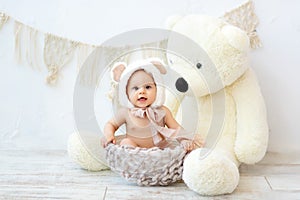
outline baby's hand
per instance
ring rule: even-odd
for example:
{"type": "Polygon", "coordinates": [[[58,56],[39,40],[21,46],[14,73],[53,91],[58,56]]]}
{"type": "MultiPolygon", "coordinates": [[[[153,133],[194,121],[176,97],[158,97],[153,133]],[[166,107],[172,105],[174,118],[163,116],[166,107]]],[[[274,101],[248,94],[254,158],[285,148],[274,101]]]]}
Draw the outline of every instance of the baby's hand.
{"type": "Polygon", "coordinates": [[[195,145],[193,141],[191,140],[189,140],[185,139],[187,140],[182,140],[180,143],[185,150],[189,152],[190,151],[192,151],[195,147],[195,145]]]}
{"type": "Polygon", "coordinates": [[[204,146],[205,144],[205,142],[203,138],[198,134],[197,133],[194,137],[194,139],[192,140],[185,139],[180,142],[183,147],[186,151],[191,151],[197,148],[200,148],[204,146]]]}
{"type": "Polygon", "coordinates": [[[103,136],[101,139],[101,143],[103,148],[104,148],[110,143],[116,144],[116,140],[113,134],[112,136],[111,136],[107,138],[103,136]]]}
{"type": "Polygon", "coordinates": [[[195,134],[194,139],[193,140],[196,147],[196,148],[200,148],[204,146],[205,145],[205,141],[204,140],[199,134],[195,134]]]}

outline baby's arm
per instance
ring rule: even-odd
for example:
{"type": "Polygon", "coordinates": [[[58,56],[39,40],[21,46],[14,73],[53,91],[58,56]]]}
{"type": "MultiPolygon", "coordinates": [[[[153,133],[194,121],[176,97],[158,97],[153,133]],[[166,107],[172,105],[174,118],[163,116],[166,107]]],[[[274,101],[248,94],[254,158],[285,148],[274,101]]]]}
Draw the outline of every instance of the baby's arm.
{"type": "Polygon", "coordinates": [[[104,127],[104,137],[102,141],[103,148],[104,147],[105,147],[110,143],[116,144],[116,142],[115,135],[114,135],[116,131],[121,125],[125,123],[126,119],[125,118],[125,113],[127,109],[126,110],[122,108],[117,114],[116,116],[115,116],[106,123],[104,127]]]}
{"type": "MultiPolygon", "coordinates": [[[[198,147],[202,147],[204,144],[204,143],[203,139],[198,136],[192,139],[185,138],[183,134],[182,137],[178,137],[177,139],[184,148],[185,150],[190,151],[194,149],[198,146],[198,147]]],[[[171,112],[167,107],[163,106],[164,111],[166,112],[165,121],[166,124],[168,128],[177,129],[181,129],[182,132],[184,132],[182,127],[181,126],[174,118],[171,112]]]]}
{"type": "Polygon", "coordinates": [[[114,119],[109,120],[105,125],[104,128],[104,134],[105,140],[103,146],[105,147],[110,143],[116,144],[115,135],[114,137],[115,131],[120,127],[115,123],[114,119]]]}
{"type": "MultiPolygon", "coordinates": [[[[177,129],[179,132],[179,129],[183,130],[183,129],[180,125],[174,118],[172,114],[168,108],[164,106],[163,107],[163,108],[166,113],[165,118],[165,122],[168,128],[177,129]]],[[[178,137],[177,140],[182,145],[185,150],[189,151],[193,150],[194,146],[193,141],[183,137],[178,137]]]]}
{"type": "Polygon", "coordinates": [[[182,128],[179,123],[175,120],[171,112],[167,107],[163,106],[162,107],[166,114],[165,117],[165,122],[168,128],[175,129],[177,129],[182,128]]]}

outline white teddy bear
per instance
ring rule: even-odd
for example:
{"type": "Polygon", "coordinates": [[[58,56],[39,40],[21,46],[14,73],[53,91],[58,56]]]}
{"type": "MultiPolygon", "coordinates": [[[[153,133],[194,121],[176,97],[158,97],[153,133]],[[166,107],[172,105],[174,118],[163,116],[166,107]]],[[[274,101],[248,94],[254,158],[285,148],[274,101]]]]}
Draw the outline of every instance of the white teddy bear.
{"type": "MultiPolygon", "coordinates": [[[[181,34],[191,39],[203,49],[207,54],[207,56],[199,56],[199,60],[191,60],[192,64],[185,61],[169,53],[168,58],[171,68],[182,75],[178,90],[182,91],[182,99],[192,96],[196,97],[198,104],[199,119],[196,133],[200,133],[207,141],[207,148],[198,149],[191,152],[186,158],[184,162],[183,180],[189,188],[202,195],[214,195],[230,193],[237,187],[239,180],[239,172],[238,168],[241,163],[253,164],[261,160],[265,154],[267,148],[268,138],[268,129],[265,104],[255,75],[250,66],[247,55],[250,45],[249,39],[246,32],[238,28],[227,23],[221,19],[207,16],[197,15],[189,15],[184,17],[174,16],[169,18],[167,24],[170,30],[181,34]],[[213,120],[221,116],[219,125],[213,120]]],[[[176,110],[180,103],[174,99],[172,93],[167,96],[168,100],[166,104],[171,110],[176,110]]],[[[173,46],[178,45],[177,36],[168,38],[168,47],[173,48],[173,46]]]]}
{"type": "MultiPolygon", "coordinates": [[[[176,114],[181,103],[190,98],[196,98],[198,114],[196,132],[206,139],[206,148],[199,148],[188,154],[184,161],[182,178],[189,188],[202,195],[214,195],[230,193],[237,187],[239,180],[239,172],[238,168],[241,163],[252,164],[261,160],[266,152],[268,140],[268,128],[264,101],[256,77],[250,66],[247,54],[250,46],[249,38],[246,32],[218,18],[198,15],[189,15],[184,17],[178,16],[170,17],[167,23],[170,30],[181,34],[192,40],[202,49],[205,54],[188,61],[172,54],[167,54],[171,69],[181,76],[176,84],[178,96],[174,100],[174,94],[168,93],[166,105],[176,114]]],[[[108,169],[105,159],[105,152],[100,143],[100,136],[88,132],[69,136],[68,151],[70,156],[83,168],[95,171],[108,169]]],[[[173,49],[177,45],[181,45],[171,33],[168,42],[168,49],[173,49]]],[[[184,48],[188,48],[183,44],[184,48]]]]}

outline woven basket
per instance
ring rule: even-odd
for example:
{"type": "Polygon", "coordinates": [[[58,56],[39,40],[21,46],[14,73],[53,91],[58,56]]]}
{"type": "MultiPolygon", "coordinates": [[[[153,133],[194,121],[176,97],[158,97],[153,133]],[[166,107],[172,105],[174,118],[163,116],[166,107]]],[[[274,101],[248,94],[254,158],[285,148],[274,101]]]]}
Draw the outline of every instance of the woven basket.
{"type": "Polygon", "coordinates": [[[142,148],[136,147],[136,148],[111,144],[106,147],[106,159],[111,170],[119,174],[124,177],[127,181],[136,183],[141,186],[146,186],[161,185],[165,186],[178,181],[182,179],[183,163],[184,158],[187,153],[180,145],[174,147],[170,147],[163,149],[157,147],[149,148],[142,148]]]}

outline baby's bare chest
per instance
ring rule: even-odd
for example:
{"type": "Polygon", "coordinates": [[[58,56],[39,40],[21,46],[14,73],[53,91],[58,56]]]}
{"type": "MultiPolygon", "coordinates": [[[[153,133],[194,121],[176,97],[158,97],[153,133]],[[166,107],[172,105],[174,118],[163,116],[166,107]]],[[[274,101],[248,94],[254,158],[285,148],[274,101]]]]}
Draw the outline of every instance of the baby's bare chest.
{"type": "MultiPolygon", "coordinates": [[[[128,117],[126,120],[126,126],[127,134],[132,134],[130,135],[138,136],[142,135],[145,137],[152,137],[152,130],[153,126],[150,121],[146,116],[143,118],[134,116],[131,114],[130,113],[128,117]]],[[[163,121],[162,119],[160,122],[153,122],[157,124],[157,125],[164,126],[163,121]]]]}
{"type": "Polygon", "coordinates": [[[140,135],[141,134],[151,136],[151,132],[150,123],[149,119],[145,118],[139,118],[131,116],[126,122],[126,125],[127,133],[136,135],[140,135]]]}

